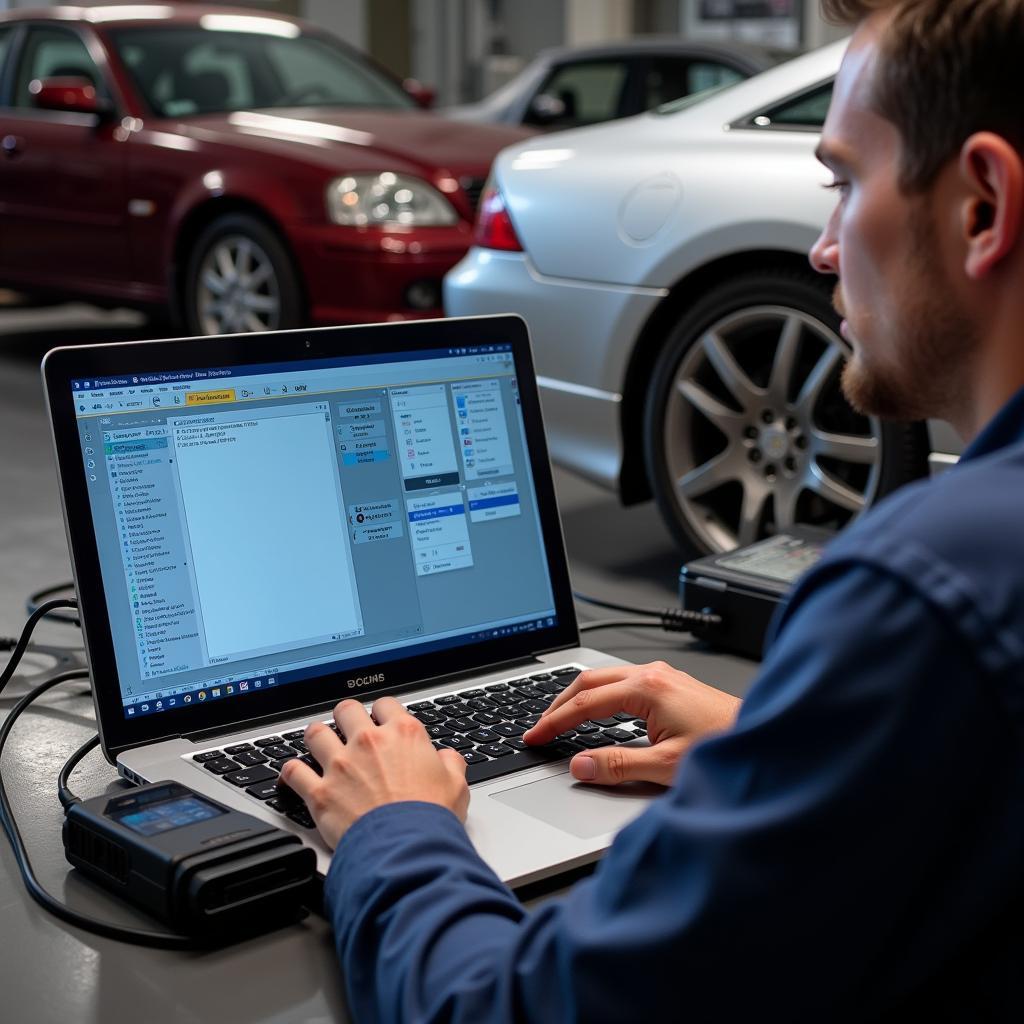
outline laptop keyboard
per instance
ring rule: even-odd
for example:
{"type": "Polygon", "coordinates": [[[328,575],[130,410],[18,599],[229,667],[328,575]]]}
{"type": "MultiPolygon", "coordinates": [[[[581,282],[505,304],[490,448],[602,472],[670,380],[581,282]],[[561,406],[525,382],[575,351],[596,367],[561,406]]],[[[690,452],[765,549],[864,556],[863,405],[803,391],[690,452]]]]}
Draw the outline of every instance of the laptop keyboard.
{"type": "MultiPolygon", "coordinates": [[[[568,758],[581,751],[626,742],[647,736],[646,723],[625,712],[583,723],[541,747],[527,746],[521,738],[553,700],[582,670],[577,666],[566,666],[404,705],[425,727],[436,748],[449,747],[458,751],[467,762],[467,781],[472,784],[568,758]]],[[[194,754],[191,761],[306,828],[315,826],[301,798],[278,782],[279,772],[288,759],[299,758],[319,773],[323,772],[303,741],[304,729],[296,729],[194,754]]],[[[327,722],[337,732],[334,721],[327,722]]]]}

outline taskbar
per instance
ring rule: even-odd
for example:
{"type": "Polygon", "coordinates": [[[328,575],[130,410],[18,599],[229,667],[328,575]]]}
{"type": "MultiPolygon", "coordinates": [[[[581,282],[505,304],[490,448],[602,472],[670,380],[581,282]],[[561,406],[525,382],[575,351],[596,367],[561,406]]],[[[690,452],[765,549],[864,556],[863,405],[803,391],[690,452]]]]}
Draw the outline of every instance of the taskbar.
{"type": "MultiPolygon", "coordinates": [[[[314,667],[283,671],[256,672],[243,678],[233,677],[229,680],[215,680],[197,683],[190,689],[176,692],[152,691],[147,695],[136,697],[123,703],[125,717],[132,719],[242,696],[325,675],[331,673],[331,663],[321,663],[314,667]]],[[[411,653],[416,656],[447,648],[556,627],[558,618],[552,615],[484,629],[460,637],[454,642],[449,638],[419,645],[411,653]]],[[[379,653],[371,656],[344,661],[345,672],[389,660],[379,653]]]]}

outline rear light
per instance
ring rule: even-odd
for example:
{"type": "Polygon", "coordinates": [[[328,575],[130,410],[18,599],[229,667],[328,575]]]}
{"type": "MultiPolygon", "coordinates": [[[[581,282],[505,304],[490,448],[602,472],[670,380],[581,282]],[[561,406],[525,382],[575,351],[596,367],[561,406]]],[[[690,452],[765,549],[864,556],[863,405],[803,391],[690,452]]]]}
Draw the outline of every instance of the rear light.
{"type": "Polygon", "coordinates": [[[486,248],[508,251],[524,251],[519,240],[500,191],[492,185],[487,185],[480,202],[474,235],[474,244],[486,248]]]}

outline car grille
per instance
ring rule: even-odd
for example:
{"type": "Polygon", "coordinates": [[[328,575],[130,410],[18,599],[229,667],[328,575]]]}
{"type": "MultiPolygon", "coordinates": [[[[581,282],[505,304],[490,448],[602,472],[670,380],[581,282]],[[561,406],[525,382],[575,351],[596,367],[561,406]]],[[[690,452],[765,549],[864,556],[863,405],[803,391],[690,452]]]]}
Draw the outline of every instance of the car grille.
{"type": "Polygon", "coordinates": [[[486,180],[485,178],[481,178],[466,176],[459,179],[459,184],[467,195],[472,209],[475,213],[478,207],[481,196],[486,180]]]}

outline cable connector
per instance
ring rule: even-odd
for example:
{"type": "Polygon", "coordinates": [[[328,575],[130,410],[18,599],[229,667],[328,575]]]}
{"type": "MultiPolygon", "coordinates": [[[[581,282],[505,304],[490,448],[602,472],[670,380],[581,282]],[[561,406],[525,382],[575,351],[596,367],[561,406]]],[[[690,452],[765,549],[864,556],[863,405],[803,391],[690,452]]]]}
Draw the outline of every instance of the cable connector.
{"type": "Polygon", "coordinates": [[[659,613],[663,630],[671,632],[692,632],[694,627],[708,627],[721,625],[723,621],[722,616],[710,611],[700,611],[678,608],[667,608],[659,613]]]}

